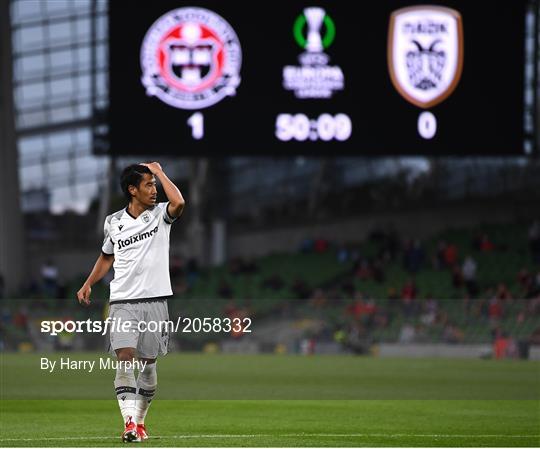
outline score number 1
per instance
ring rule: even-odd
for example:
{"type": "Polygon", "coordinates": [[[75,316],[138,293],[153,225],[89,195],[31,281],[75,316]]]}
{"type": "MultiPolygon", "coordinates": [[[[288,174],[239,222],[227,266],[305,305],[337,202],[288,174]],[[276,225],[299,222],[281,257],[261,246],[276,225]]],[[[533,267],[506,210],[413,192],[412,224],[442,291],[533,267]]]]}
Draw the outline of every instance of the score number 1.
{"type": "Polygon", "coordinates": [[[192,129],[192,137],[197,140],[203,139],[204,135],[204,115],[200,112],[196,112],[188,118],[187,123],[192,129]]]}

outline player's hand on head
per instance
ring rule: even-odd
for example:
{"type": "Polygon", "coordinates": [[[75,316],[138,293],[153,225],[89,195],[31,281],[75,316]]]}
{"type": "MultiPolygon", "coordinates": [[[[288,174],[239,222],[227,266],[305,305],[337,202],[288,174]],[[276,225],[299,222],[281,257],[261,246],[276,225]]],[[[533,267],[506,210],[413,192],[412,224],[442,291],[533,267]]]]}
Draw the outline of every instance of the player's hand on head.
{"type": "Polygon", "coordinates": [[[91,287],[85,284],[81,288],[77,293],[77,298],[80,304],[89,305],[90,303],[91,287]]]}
{"type": "Polygon", "coordinates": [[[153,161],[155,162],[147,163],[141,163],[139,164],[148,167],[153,174],[155,174],[162,171],[162,169],[161,165],[157,162],[153,161]]]}

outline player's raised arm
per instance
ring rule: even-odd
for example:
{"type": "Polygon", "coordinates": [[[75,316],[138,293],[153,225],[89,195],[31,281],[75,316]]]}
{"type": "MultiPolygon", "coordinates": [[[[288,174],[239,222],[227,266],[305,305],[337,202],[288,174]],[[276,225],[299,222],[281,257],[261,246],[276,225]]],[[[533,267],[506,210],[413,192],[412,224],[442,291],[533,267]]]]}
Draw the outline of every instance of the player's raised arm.
{"type": "Polygon", "coordinates": [[[167,176],[158,162],[154,162],[150,163],[142,163],[139,165],[143,165],[149,168],[154,175],[158,178],[162,185],[165,193],[169,202],[168,210],[169,216],[176,218],[180,216],[185,206],[185,201],[181,193],[177,187],[167,176]]]}
{"type": "Polygon", "coordinates": [[[110,269],[114,261],[114,255],[104,254],[106,253],[101,253],[96,262],[90,274],[87,279],[77,293],[77,298],[79,303],[90,304],[91,287],[97,282],[105,276],[105,275],[110,269]]]}

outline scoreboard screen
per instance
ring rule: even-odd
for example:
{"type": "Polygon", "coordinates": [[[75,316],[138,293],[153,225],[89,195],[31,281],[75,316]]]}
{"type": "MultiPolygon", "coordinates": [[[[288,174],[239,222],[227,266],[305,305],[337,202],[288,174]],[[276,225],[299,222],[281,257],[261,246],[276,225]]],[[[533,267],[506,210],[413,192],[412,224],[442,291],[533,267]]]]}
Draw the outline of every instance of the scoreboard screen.
{"type": "Polygon", "coordinates": [[[303,1],[247,2],[238,0],[193,2],[161,0],[136,4],[109,2],[110,65],[109,150],[111,154],[159,154],[191,156],[270,155],[274,156],[385,155],[523,155],[525,0],[514,0],[494,3],[488,0],[437,1],[437,5],[408,1],[303,1]]]}

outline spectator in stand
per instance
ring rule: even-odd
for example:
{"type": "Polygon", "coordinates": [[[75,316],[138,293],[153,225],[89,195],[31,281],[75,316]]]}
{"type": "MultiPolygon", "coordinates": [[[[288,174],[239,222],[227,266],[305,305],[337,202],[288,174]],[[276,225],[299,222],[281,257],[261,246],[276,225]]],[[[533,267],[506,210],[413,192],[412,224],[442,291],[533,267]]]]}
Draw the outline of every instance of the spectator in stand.
{"type": "Polygon", "coordinates": [[[387,261],[394,261],[400,249],[400,244],[399,239],[397,233],[391,224],[387,230],[383,230],[379,228],[372,231],[369,236],[369,240],[377,244],[379,248],[379,252],[378,256],[387,261]]]}
{"type": "Polygon", "coordinates": [[[359,262],[359,266],[355,273],[357,278],[363,280],[367,280],[372,278],[372,270],[370,265],[367,259],[363,259],[359,262]]]}
{"type": "Polygon", "coordinates": [[[528,300],[520,303],[520,309],[516,317],[516,324],[522,325],[529,319],[536,319],[536,317],[540,315],[540,296],[535,298],[531,298],[528,300]]]}
{"type": "Polygon", "coordinates": [[[342,283],[341,287],[342,291],[346,298],[350,298],[354,296],[355,288],[354,284],[351,280],[347,279],[342,283]]]}
{"type": "Polygon", "coordinates": [[[54,263],[50,260],[48,260],[41,266],[41,274],[42,282],[44,293],[47,297],[53,298],[57,298],[58,280],[58,269],[54,263]]]}
{"type": "Polygon", "coordinates": [[[299,252],[302,253],[309,253],[313,251],[314,245],[314,240],[310,238],[305,238],[301,243],[299,248],[299,252]]]}
{"type": "Polygon", "coordinates": [[[532,345],[540,345],[540,327],[537,327],[531,334],[529,338],[529,343],[532,345]]]}
{"type": "Polygon", "coordinates": [[[517,281],[522,290],[521,297],[527,299],[531,299],[537,297],[540,293],[540,270],[535,276],[525,268],[519,271],[517,277],[517,281]]]}
{"type": "Polygon", "coordinates": [[[500,300],[505,302],[508,301],[512,301],[513,299],[512,295],[507,287],[505,283],[500,283],[497,287],[496,297],[500,300]]]}
{"type": "Polygon", "coordinates": [[[28,310],[26,306],[22,306],[24,307],[19,308],[13,317],[13,324],[17,327],[21,329],[26,330],[28,329],[28,310]]]}
{"type": "Polygon", "coordinates": [[[237,275],[241,274],[242,270],[243,260],[239,257],[235,257],[230,260],[229,265],[229,272],[233,275],[237,275]]]}
{"type": "Polygon", "coordinates": [[[325,306],[327,303],[327,296],[322,288],[318,288],[314,290],[310,299],[310,303],[316,308],[320,308],[325,306]]]}
{"type": "Polygon", "coordinates": [[[354,276],[355,275],[357,270],[360,265],[361,261],[364,259],[361,253],[356,247],[351,253],[350,259],[352,263],[352,267],[351,272],[354,276]]]}
{"type": "MultiPolygon", "coordinates": [[[[231,321],[237,318],[241,320],[240,323],[244,318],[249,317],[249,310],[245,307],[241,307],[237,306],[233,300],[229,300],[223,311],[227,317],[231,319],[231,321]]],[[[232,338],[238,339],[244,335],[242,327],[234,326],[233,327],[230,332],[232,338]]]]}
{"type": "Polygon", "coordinates": [[[445,252],[446,248],[447,245],[445,241],[442,240],[438,242],[435,256],[433,260],[433,264],[435,269],[440,270],[446,268],[445,256],[445,252]]]}
{"type": "Polygon", "coordinates": [[[314,246],[314,251],[317,253],[323,253],[327,251],[329,246],[329,244],[328,240],[321,238],[317,239],[316,240],[314,246]]]}
{"type": "Polygon", "coordinates": [[[462,273],[466,288],[468,293],[473,297],[477,296],[479,292],[478,293],[477,279],[476,281],[477,266],[476,261],[469,254],[465,259],[462,268],[462,273]]]}
{"type": "Polygon", "coordinates": [[[405,323],[401,328],[398,339],[399,343],[413,343],[415,340],[416,335],[416,331],[415,326],[409,323],[405,323]]]}
{"type": "Polygon", "coordinates": [[[423,325],[419,324],[414,325],[410,323],[406,323],[400,328],[398,340],[401,343],[409,343],[422,342],[426,341],[427,336],[423,325]]]}
{"type": "Polygon", "coordinates": [[[478,233],[473,236],[471,243],[471,248],[475,251],[480,251],[481,242],[482,236],[482,234],[478,233]]]}
{"type": "Polygon", "coordinates": [[[252,275],[250,274],[255,274],[259,271],[259,267],[257,263],[256,263],[254,259],[250,259],[246,261],[245,261],[242,267],[242,273],[245,274],[252,275]]]}
{"type": "Polygon", "coordinates": [[[444,258],[445,266],[448,268],[454,267],[454,266],[457,262],[458,256],[458,252],[457,247],[453,244],[447,244],[444,250],[444,258]]]}
{"type": "Polygon", "coordinates": [[[294,282],[291,288],[294,293],[295,293],[297,298],[300,299],[308,299],[311,295],[311,290],[305,281],[300,278],[297,278],[294,282]]]}
{"type": "Polygon", "coordinates": [[[354,303],[350,307],[348,311],[355,319],[361,321],[368,330],[373,326],[374,321],[373,321],[375,314],[377,310],[376,304],[372,298],[363,299],[362,293],[361,295],[360,293],[354,303]]]}
{"type": "Polygon", "coordinates": [[[404,300],[412,300],[416,299],[417,295],[417,288],[415,283],[413,279],[411,278],[410,277],[404,285],[401,292],[401,299],[404,300]]]}
{"type": "Polygon", "coordinates": [[[350,248],[350,252],[349,259],[353,262],[353,266],[355,266],[361,258],[361,254],[359,248],[354,246],[350,248]]]}
{"type": "Polygon", "coordinates": [[[399,300],[400,298],[398,294],[397,289],[394,287],[389,287],[387,297],[390,302],[399,300]]]}
{"type": "Polygon", "coordinates": [[[363,312],[363,294],[360,292],[356,292],[354,296],[354,301],[346,306],[345,311],[348,315],[352,316],[355,319],[359,319],[361,316],[363,312]]]}
{"type": "Polygon", "coordinates": [[[353,321],[349,326],[346,332],[344,340],[344,345],[351,350],[356,354],[364,354],[368,352],[370,345],[370,337],[367,329],[358,321],[353,321]]]}
{"type": "Polygon", "coordinates": [[[56,292],[56,300],[57,298],[56,307],[59,308],[64,308],[68,299],[67,296],[68,295],[66,282],[64,282],[61,278],[58,282],[58,284],[56,292]]]}
{"type": "Polygon", "coordinates": [[[465,336],[463,331],[455,324],[451,322],[448,322],[445,327],[443,333],[443,338],[446,343],[454,344],[458,344],[463,342],[465,336]]]}
{"type": "Polygon", "coordinates": [[[504,311],[502,303],[499,298],[495,296],[495,297],[491,298],[488,304],[488,317],[492,325],[498,325],[503,316],[504,311]]]}
{"type": "Polygon", "coordinates": [[[535,297],[540,295],[540,272],[539,270],[535,277],[533,282],[532,283],[530,295],[531,297],[535,297]]]}
{"type": "Polygon", "coordinates": [[[465,293],[463,296],[462,302],[463,310],[466,316],[470,316],[472,309],[473,311],[473,299],[475,304],[478,298],[472,298],[469,293],[465,293]]]}
{"type": "Polygon", "coordinates": [[[384,250],[388,255],[391,260],[395,260],[399,245],[399,241],[397,231],[392,227],[386,234],[384,250]]]}
{"type": "Polygon", "coordinates": [[[422,323],[428,326],[435,324],[437,317],[438,305],[437,301],[435,301],[431,295],[428,295],[426,299],[423,304],[422,310],[422,314],[421,319],[422,323]]]}
{"type": "Polygon", "coordinates": [[[341,291],[339,287],[335,286],[325,291],[326,299],[333,305],[337,305],[341,303],[343,299],[343,296],[341,291]]]}
{"type": "Polygon", "coordinates": [[[378,328],[385,328],[388,326],[390,319],[387,308],[383,307],[378,307],[372,299],[370,299],[373,306],[373,313],[372,324],[378,328]]]}
{"type": "Polygon", "coordinates": [[[424,252],[422,248],[419,240],[410,240],[405,244],[404,259],[404,268],[410,273],[415,274],[420,270],[422,265],[424,261],[424,252]]]}
{"type": "Polygon", "coordinates": [[[412,255],[413,243],[412,239],[407,239],[403,244],[403,268],[407,271],[411,272],[414,271],[410,269],[412,255]]]}
{"type": "Polygon", "coordinates": [[[496,331],[493,346],[494,357],[497,359],[510,358],[517,358],[518,354],[518,350],[517,345],[514,339],[510,337],[508,333],[502,331],[499,327],[496,331]]]}
{"type": "Polygon", "coordinates": [[[533,298],[526,302],[524,307],[526,311],[527,314],[525,318],[529,320],[532,316],[534,320],[538,320],[540,316],[540,295],[536,296],[538,297],[533,298]]]}
{"type": "Polygon", "coordinates": [[[494,358],[499,359],[505,358],[508,345],[508,340],[500,329],[501,328],[497,328],[494,333],[495,335],[493,341],[493,352],[494,358]]]}
{"type": "Polygon", "coordinates": [[[2,274],[0,272],[0,299],[4,299],[5,291],[5,287],[4,278],[2,274]]]}
{"type": "Polygon", "coordinates": [[[170,264],[170,271],[171,277],[175,277],[182,276],[184,273],[184,260],[178,255],[174,255],[171,257],[170,264]]]}
{"type": "Polygon", "coordinates": [[[0,323],[5,324],[3,325],[8,325],[11,323],[12,317],[12,313],[11,309],[6,306],[5,306],[1,309],[0,314],[0,323]]]}
{"type": "Polygon", "coordinates": [[[350,252],[346,245],[341,245],[338,250],[337,255],[337,261],[341,264],[345,263],[349,260],[350,252]]]}
{"type": "Polygon", "coordinates": [[[461,289],[463,285],[463,277],[462,268],[457,264],[455,264],[452,268],[452,284],[455,289],[461,289]]]}
{"type": "Polygon", "coordinates": [[[175,286],[184,275],[184,262],[182,258],[177,255],[173,255],[170,259],[170,271],[171,281],[175,286]]]}
{"type": "Polygon", "coordinates": [[[517,274],[516,279],[521,289],[521,296],[524,298],[529,298],[532,296],[529,296],[531,292],[531,287],[533,283],[533,278],[531,274],[527,268],[523,267],[517,274]]]}
{"type": "Polygon", "coordinates": [[[415,311],[415,300],[417,296],[417,288],[415,283],[413,279],[409,279],[404,285],[401,291],[401,298],[403,311],[406,316],[412,316],[415,311]]]}
{"type": "Polygon", "coordinates": [[[31,276],[24,288],[25,290],[25,295],[29,297],[30,298],[37,298],[41,296],[40,291],[40,287],[39,282],[36,278],[32,277],[31,276]]]}
{"type": "Polygon", "coordinates": [[[485,252],[489,252],[494,250],[496,246],[492,243],[487,234],[483,234],[480,241],[480,251],[485,252]]]}
{"type": "Polygon", "coordinates": [[[400,299],[400,295],[398,291],[395,287],[389,287],[387,291],[387,306],[388,314],[390,315],[389,319],[392,319],[396,314],[400,314],[401,303],[400,299]]]}
{"type": "Polygon", "coordinates": [[[529,228],[528,233],[529,246],[533,263],[540,264],[540,220],[535,220],[529,228]]]}
{"type": "MultiPolygon", "coordinates": [[[[231,274],[236,275],[247,275],[256,273],[259,269],[257,264],[252,260],[245,260],[240,257],[236,257],[231,260],[229,266],[229,270],[231,274]]],[[[192,258],[188,264],[188,269],[197,273],[198,269],[196,261],[192,258]]]]}
{"type": "Polygon", "coordinates": [[[231,318],[236,316],[239,309],[238,308],[235,303],[234,299],[229,299],[223,309],[225,316],[231,318]]]}
{"type": "Polygon", "coordinates": [[[385,275],[383,265],[383,261],[380,257],[376,258],[372,265],[372,272],[373,278],[376,282],[380,283],[384,283],[385,279],[385,275]]]}
{"type": "Polygon", "coordinates": [[[264,279],[261,284],[261,287],[273,290],[273,291],[277,291],[281,290],[284,286],[285,285],[283,280],[279,275],[275,274],[272,275],[264,279]]]}
{"type": "Polygon", "coordinates": [[[473,305],[473,314],[478,317],[482,317],[488,319],[489,319],[489,305],[491,301],[495,296],[495,290],[493,287],[489,287],[474,301],[473,305]]]}
{"type": "Polygon", "coordinates": [[[218,294],[221,298],[226,299],[232,299],[233,295],[233,291],[231,286],[230,285],[226,280],[222,279],[219,286],[218,290],[218,294]]]}
{"type": "Polygon", "coordinates": [[[171,282],[173,286],[174,290],[176,294],[182,294],[186,292],[190,286],[186,281],[185,270],[185,266],[184,259],[178,255],[173,255],[170,260],[170,266],[171,282]]]}

